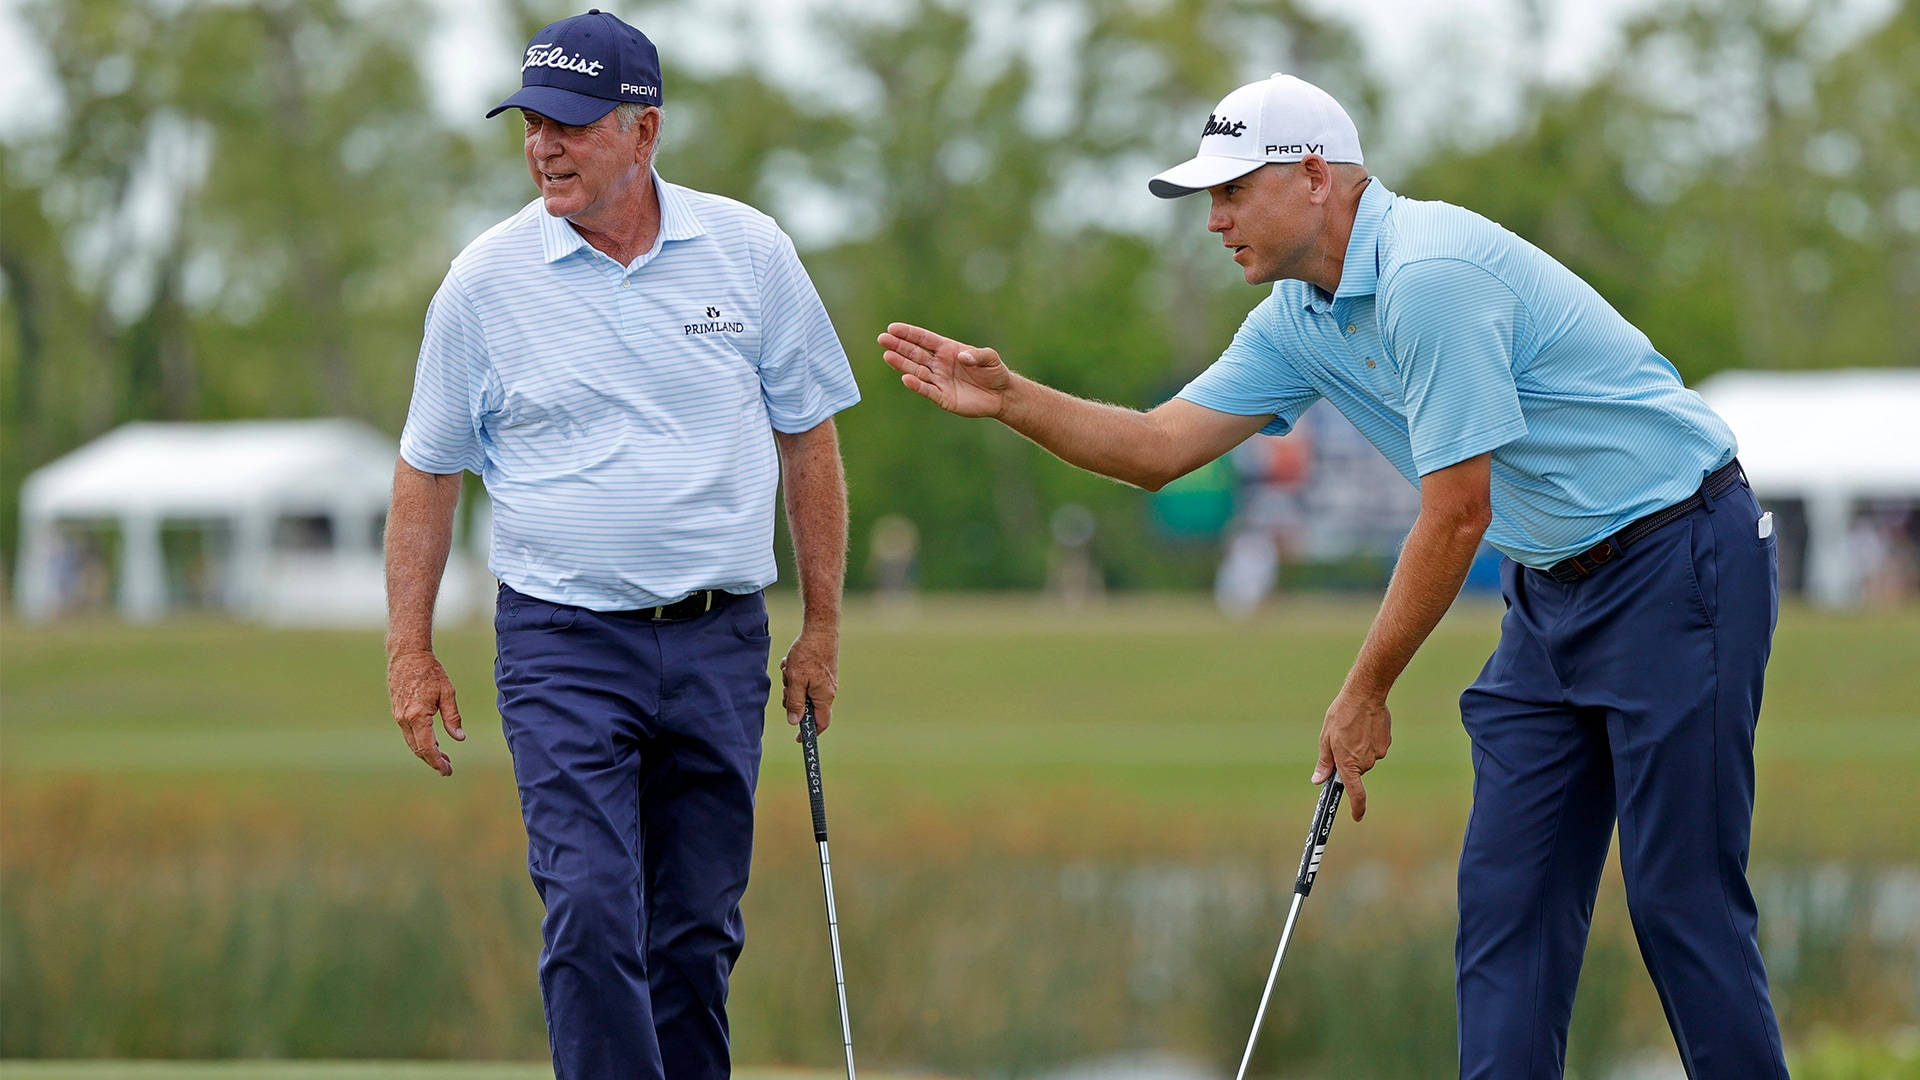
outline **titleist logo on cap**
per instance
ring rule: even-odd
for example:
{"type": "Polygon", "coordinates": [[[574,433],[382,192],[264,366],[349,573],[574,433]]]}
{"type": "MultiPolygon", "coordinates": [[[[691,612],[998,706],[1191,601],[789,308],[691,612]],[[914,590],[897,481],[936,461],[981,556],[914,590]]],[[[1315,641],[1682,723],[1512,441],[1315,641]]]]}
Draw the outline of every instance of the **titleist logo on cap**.
{"type": "Polygon", "coordinates": [[[1203,131],[1203,138],[1217,134],[1238,137],[1245,131],[1247,126],[1244,121],[1235,121],[1229,122],[1226,118],[1210,114],[1209,118],[1203,131]]]}
{"type": "Polygon", "coordinates": [[[546,67],[572,71],[591,76],[598,75],[604,66],[602,61],[590,60],[578,54],[569,55],[564,48],[544,41],[528,45],[521,72],[533,67],[546,67]]]}

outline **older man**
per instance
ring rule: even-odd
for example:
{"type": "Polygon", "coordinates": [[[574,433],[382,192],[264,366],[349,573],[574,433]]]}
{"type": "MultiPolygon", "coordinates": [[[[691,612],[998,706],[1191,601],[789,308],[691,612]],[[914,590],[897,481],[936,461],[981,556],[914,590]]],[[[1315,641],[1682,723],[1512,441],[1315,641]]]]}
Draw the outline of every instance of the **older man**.
{"type": "Polygon", "coordinates": [[[394,714],[413,753],[445,776],[453,770],[433,731],[436,711],[455,740],[464,737],[452,686],[430,647],[431,607],[446,555],[462,469],[481,474],[492,501],[499,705],[528,831],[530,872],[547,909],[539,973],[558,1078],[727,1076],[726,985],[744,937],[738,905],[747,882],[770,641],[762,589],[774,580],[773,496],[782,473],[804,604],[803,628],[781,664],[790,721],[810,697],[826,729],[835,693],[847,504],[832,414],[859,399],[844,353],[791,243],[771,219],[739,203],[665,183],[651,167],[662,127],[660,71],[654,45],[616,17],[596,11],[545,26],[525,49],[521,89],[487,115],[516,107],[525,119],[525,158],[540,197],[475,240],[454,262],[429,310],[388,524],[389,684],[394,714]]]}
{"type": "Polygon", "coordinates": [[[1375,621],[1323,725],[1315,784],[1337,771],[1350,789],[1355,820],[1368,808],[1362,777],[1389,749],[1389,688],[1455,598],[1482,537],[1502,552],[1506,613],[1499,647],[1460,702],[1473,749],[1475,797],[1459,866],[1458,995],[1461,1075],[1524,1078],[1560,1076],[1573,996],[1601,870],[1617,819],[1633,924],[1690,1077],[1744,1079],[1786,1076],[1756,937],[1756,908],[1745,875],[1753,801],[1753,737],[1777,605],[1775,540],[1734,459],[1734,436],[1650,343],[1583,282],[1536,247],[1463,208],[1397,197],[1365,171],[1355,126],[1333,98],[1300,79],[1281,75],[1234,90],[1209,116],[1197,156],[1149,182],[1161,198],[1210,192],[1210,221],[1250,284],[1278,282],[1217,361],[1170,401],[1146,413],[1080,400],[1013,374],[996,353],[900,323],[879,339],[906,386],[958,415],[994,417],[1075,465],[1154,489],[1260,433],[1285,434],[1314,400],[1328,398],[1419,488],[1421,507],[1375,621]]]}

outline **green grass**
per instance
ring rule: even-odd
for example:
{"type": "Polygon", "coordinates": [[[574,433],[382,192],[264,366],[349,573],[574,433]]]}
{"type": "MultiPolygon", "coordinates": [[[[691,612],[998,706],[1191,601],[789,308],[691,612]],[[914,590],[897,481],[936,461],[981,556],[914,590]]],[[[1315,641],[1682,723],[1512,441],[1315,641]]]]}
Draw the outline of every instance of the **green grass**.
{"type": "MultiPolygon", "coordinates": [[[[1075,611],[1024,599],[931,601],[908,613],[853,607],[847,619],[836,726],[822,743],[832,792],[851,809],[880,811],[898,798],[1002,806],[1069,793],[1139,808],[1150,817],[1170,808],[1253,823],[1278,810],[1290,819],[1306,792],[1319,723],[1372,613],[1370,604],[1315,601],[1285,606],[1250,624],[1228,623],[1197,600],[1131,600],[1075,611]]],[[[443,785],[409,755],[388,718],[378,633],[273,631],[189,621],[152,629],[109,624],[5,627],[0,696],[0,775],[111,775],[133,788],[171,786],[187,777],[219,787],[443,785]]],[[[1904,829],[1854,828],[1851,823],[1920,821],[1920,708],[1909,664],[1920,651],[1920,611],[1837,615],[1790,607],[1782,616],[1758,747],[1760,782],[1758,852],[1878,857],[1912,853],[1912,838],[1904,829]]],[[[1447,618],[1396,688],[1394,752],[1369,782],[1379,828],[1456,833],[1465,812],[1470,767],[1455,702],[1497,637],[1498,607],[1466,602],[1447,618]]],[[[440,652],[460,691],[470,739],[451,748],[458,785],[508,765],[492,703],[490,630],[473,625],[439,634],[440,652]]],[[[769,723],[765,791],[797,785],[799,767],[775,708],[769,723]]],[[[776,648],[796,626],[793,608],[775,606],[776,648]]]]}
{"type": "MultiPolygon", "coordinates": [[[[439,650],[460,689],[470,737],[445,781],[410,756],[387,715],[379,633],[270,631],[207,620],[145,627],[104,624],[0,625],[0,1047],[8,1057],[241,1059],[238,1075],[303,1076],[253,1059],[537,1059],[545,1044],[532,970],[539,930],[507,758],[492,705],[490,632],[479,625],[442,631],[439,650]]],[[[1371,602],[1291,601],[1252,623],[1227,623],[1200,600],[1129,598],[1075,611],[1029,598],[930,599],[907,611],[851,605],[844,628],[840,702],[822,748],[854,1029],[872,1067],[1019,1076],[1127,1048],[1163,1047],[1232,1069],[1264,975],[1314,793],[1308,784],[1319,723],[1373,612],[1371,602]]],[[[1920,712],[1911,659],[1920,653],[1920,610],[1835,615],[1790,607],[1782,616],[1760,735],[1754,877],[1763,899],[1763,937],[1790,1046],[1850,1078],[1910,1061],[1891,1034],[1920,1025],[1913,971],[1920,943],[1898,898],[1920,872],[1920,712]]],[[[1470,768],[1455,701],[1495,642],[1498,606],[1465,602],[1449,616],[1396,688],[1393,754],[1371,777],[1368,821],[1339,827],[1288,973],[1295,990],[1276,1003],[1262,1053],[1312,1075],[1427,1076],[1451,1056],[1451,867],[1468,804],[1470,768]]],[[[746,949],[730,1004],[742,1061],[831,1066],[840,1047],[799,756],[776,709],[769,718],[746,949]]],[[[1618,1061],[1671,1051],[1611,873],[1601,893],[1568,1056],[1571,1070],[1591,1080],[1618,1061]]],[[[776,652],[797,626],[793,606],[775,604],[776,652]]],[[[47,1072],[7,1062],[23,1079],[116,1074],[47,1072]]],[[[467,1065],[421,1076],[518,1075],[467,1065]]],[[[142,1063],[134,1080],[180,1076],[142,1063]]]]}

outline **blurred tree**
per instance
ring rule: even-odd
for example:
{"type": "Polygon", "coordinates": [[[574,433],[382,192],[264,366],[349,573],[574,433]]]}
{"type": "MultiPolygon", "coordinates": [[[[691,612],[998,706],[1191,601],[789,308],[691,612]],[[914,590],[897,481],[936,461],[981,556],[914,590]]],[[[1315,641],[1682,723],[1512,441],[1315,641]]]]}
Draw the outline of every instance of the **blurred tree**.
{"type": "MultiPolygon", "coordinates": [[[[871,341],[889,320],[916,321],[1002,350],[1016,368],[1079,394],[1150,407],[1211,360],[1258,299],[1204,229],[1200,201],[1163,203],[1144,194],[1144,178],[1191,151],[1203,112],[1231,86],[1282,69],[1315,80],[1348,104],[1363,132],[1378,129],[1384,104],[1351,31],[1290,1],[907,0],[854,17],[811,5],[803,34],[761,5],[658,1],[628,13],[661,42],[669,97],[662,173],[773,211],[795,235],[850,351],[867,400],[842,423],[855,502],[853,567],[864,567],[868,523],[897,512],[920,527],[922,584],[1006,588],[1042,581],[1053,509],[1074,502],[1096,513],[1095,553],[1116,587],[1197,583],[1210,571],[1212,550],[1171,551],[1153,535],[1139,494],[1057,464],[996,425],[951,420],[897,387],[871,341]],[[804,49],[804,66],[769,62],[804,49]]],[[[353,414],[399,430],[425,305],[454,251],[530,197],[512,122],[450,129],[427,107],[417,36],[390,35],[392,25],[432,26],[421,0],[25,0],[23,10],[59,81],[49,120],[0,148],[0,557],[11,558],[18,483],[27,470],[126,419],[353,414]]],[[[1534,79],[1525,130],[1490,147],[1444,149],[1393,187],[1484,211],[1564,260],[1642,327],[1690,380],[1723,367],[1920,363],[1913,313],[1920,298],[1920,9],[1907,0],[1864,36],[1806,8],[1699,1],[1633,23],[1622,50],[1585,89],[1556,92],[1534,79]]],[[[504,0],[514,37],[577,8],[552,0],[504,0]]],[[[510,51],[495,82],[511,85],[510,51]]]]}
{"type": "Polygon", "coordinates": [[[0,550],[11,552],[19,482],[29,469],[125,420],[338,414],[372,417],[393,429],[403,413],[424,303],[453,251],[445,214],[473,170],[473,150],[430,112],[409,40],[387,27],[428,24],[420,4],[405,0],[177,4],[160,0],[35,0],[23,14],[48,53],[59,85],[48,106],[58,119],[6,148],[0,262],[8,300],[0,356],[7,396],[0,410],[0,473],[4,473],[0,550]]]}
{"type": "Polygon", "coordinates": [[[1920,303],[1920,5],[1904,0],[1882,26],[1856,38],[1838,37],[1822,10],[1789,11],[1774,5],[1700,3],[1658,11],[1629,26],[1625,48],[1595,82],[1576,93],[1538,98],[1530,127],[1491,147],[1437,153],[1400,188],[1406,194],[1467,204],[1534,241],[1578,272],[1651,337],[1690,381],[1728,367],[1796,368],[1920,363],[1915,313],[1920,303]]]}
{"type": "Polygon", "coordinates": [[[1100,522],[1092,545],[1117,585],[1194,584],[1211,574],[1212,549],[1173,553],[1153,537],[1140,494],[1062,465],[997,425],[949,419],[898,386],[872,339],[890,320],[912,321],[1001,350],[1016,369],[1078,394],[1140,406],[1157,404],[1215,355],[1262,293],[1247,288],[1203,227],[1204,208],[1192,202],[1167,207],[1145,193],[1146,177],[1192,152],[1205,111],[1234,84],[1283,68],[1323,82],[1368,109],[1378,95],[1362,77],[1358,43],[1337,24],[1290,4],[1188,0],[1139,7],[1073,0],[961,4],[916,0],[883,18],[822,15],[815,27],[831,51],[817,61],[855,94],[850,104],[775,86],[761,64],[710,73],[674,69],[675,49],[663,43],[671,99],[661,170],[678,180],[745,198],[795,227],[820,216],[839,226],[805,255],[850,352],[866,398],[841,424],[856,512],[852,566],[864,567],[867,524],[886,514],[902,514],[920,527],[922,584],[931,587],[1037,587],[1045,577],[1051,511],[1070,502],[1092,507],[1100,522]]]}

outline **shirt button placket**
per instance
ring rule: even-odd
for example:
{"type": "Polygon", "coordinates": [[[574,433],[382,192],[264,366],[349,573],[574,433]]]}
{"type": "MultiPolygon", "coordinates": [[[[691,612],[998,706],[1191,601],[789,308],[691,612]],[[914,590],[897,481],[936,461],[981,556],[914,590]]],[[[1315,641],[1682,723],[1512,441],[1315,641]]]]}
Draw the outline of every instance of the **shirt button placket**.
{"type": "Polygon", "coordinates": [[[629,341],[634,341],[641,337],[644,333],[640,308],[640,298],[632,289],[632,277],[622,269],[620,273],[619,296],[617,301],[621,316],[620,321],[623,334],[629,341]]]}

